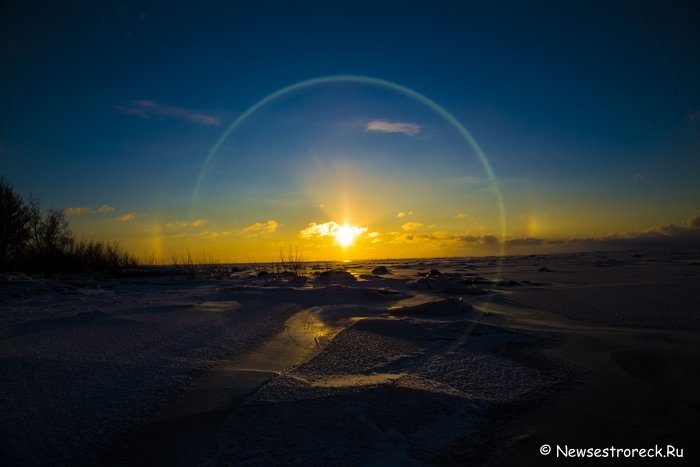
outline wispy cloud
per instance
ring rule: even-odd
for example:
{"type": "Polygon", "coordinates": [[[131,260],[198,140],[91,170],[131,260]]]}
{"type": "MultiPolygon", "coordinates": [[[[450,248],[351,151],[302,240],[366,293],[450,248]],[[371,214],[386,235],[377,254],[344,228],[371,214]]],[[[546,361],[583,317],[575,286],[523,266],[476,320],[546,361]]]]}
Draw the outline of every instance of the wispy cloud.
{"type": "Polygon", "coordinates": [[[166,223],[165,226],[167,228],[179,228],[184,227],[188,225],[186,222],[179,220],[173,220],[173,221],[166,223]]]}
{"type": "Polygon", "coordinates": [[[112,212],[116,209],[113,207],[105,204],[100,207],[96,209],[96,212],[101,213],[107,213],[112,212]]]}
{"type": "Polygon", "coordinates": [[[277,221],[271,219],[266,222],[257,222],[242,229],[240,234],[247,235],[251,235],[255,236],[264,235],[270,235],[274,233],[280,225],[277,221]]]}
{"type": "Polygon", "coordinates": [[[117,216],[117,220],[121,222],[128,222],[132,221],[136,219],[136,215],[134,212],[130,212],[118,217],[117,216]]]}
{"type": "Polygon", "coordinates": [[[412,211],[405,212],[401,211],[396,214],[397,219],[398,218],[403,218],[403,217],[412,215],[415,213],[412,211]]]}
{"type": "Polygon", "coordinates": [[[103,205],[98,208],[93,210],[92,208],[88,207],[71,207],[64,209],[65,216],[72,217],[79,216],[93,212],[100,213],[100,214],[107,213],[115,211],[115,208],[108,205],[103,205]]]}
{"type": "Polygon", "coordinates": [[[227,237],[231,235],[232,231],[212,231],[206,230],[199,233],[197,237],[207,240],[216,240],[221,237],[227,237]]]}
{"type": "Polygon", "coordinates": [[[64,210],[65,215],[70,217],[77,216],[87,213],[90,211],[90,207],[69,207],[64,210]]]}
{"type": "Polygon", "coordinates": [[[173,229],[186,227],[189,226],[195,227],[199,227],[208,223],[208,221],[203,219],[197,219],[190,222],[186,222],[181,220],[176,219],[165,224],[165,227],[173,229]]]}
{"type": "Polygon", "coordinates": [[[421,132],[421,128],[418,124],[403,122],[391,122],[384,120],[374,120],[366,123],[366,131],[389,133],[401,133],[410,136],[414,136],[421,132]]]}
{"type": "Polygon", "coordinates": [[[219,126],[222,122],[217,116],[198,110],[180,107],[165,105],[153,100],[142,99],[130,100],[127,104],[115,106],[116,108],[124,113],[145,118],[167,118],[209,126],[219,126]]]}
{"type": "Polygon", "coordinates": [[[700,214],[697,214],[688,219],[684,222],[683,226],[689,228],[700,228],[700,214]]]}
{"type": "Polygon", "coordinates": [[[416,230],[424,225],[425,224],[423,224],[419,222],[406,222],[408,223],[404,223],[401,227],[404,231],[412,231],[416,230]]]}

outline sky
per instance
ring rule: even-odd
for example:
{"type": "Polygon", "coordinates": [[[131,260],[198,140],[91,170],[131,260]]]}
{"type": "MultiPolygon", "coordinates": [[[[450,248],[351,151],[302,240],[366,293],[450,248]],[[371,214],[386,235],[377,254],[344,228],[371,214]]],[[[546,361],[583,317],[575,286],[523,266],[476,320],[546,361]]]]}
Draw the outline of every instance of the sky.
{"type": "Polygon", "coordinates": [[[0,175],[26,198],[36,196],[44,208],[62,209],[78,237],[118,242],[135,255],[163,263],[186,252],[221,261],[272,261],[282,248],[294,247],[311,260],[547,253],[605,249],[672,248],[700,245],[700,10],[695,2],[594,1],[590,2],[349,1],[297,2],[10,2],[0,7],[0,175]]]}

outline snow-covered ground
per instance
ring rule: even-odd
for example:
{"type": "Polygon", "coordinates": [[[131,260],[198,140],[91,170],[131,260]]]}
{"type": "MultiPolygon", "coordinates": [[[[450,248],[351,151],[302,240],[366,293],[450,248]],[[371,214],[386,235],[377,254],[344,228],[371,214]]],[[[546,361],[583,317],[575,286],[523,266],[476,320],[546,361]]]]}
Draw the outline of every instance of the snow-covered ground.
{"type": "Polygon", "coordinates": [[[175,388],[185,385],[195,370],[200,370],[231,356],[250,350],[277,331],[284,319],[299,308],[260,303],[245,307],[231,306],[221,309],[209,307],[206,303],[218,296],[221,281],[161,278],[148,280],[105,280],[96,282],[82,278],[64,278],[52,280],[25,281],[19,291],[34,290],[33,294],[3,301],[1,338],[0,343],[0,371],[2,378],[0,401],[3,458],[13,464],[42,465],[50,459],[64,460],[68,466],[79,462],[91,463],[105,443],[143,417],[175,388]]]}
{"type": "MultiPolygon", "coordinates": [[[[291,281],[260,273],[261,266],[236,268],[235,272],[190,276],[163,269],[162,274],[134,274],[119,278],[104,276],[31,276],[5,273],[0,279],[0,465],[88,465],[151,464],[158,460],[164,465],[386,465],[455,464],[493,429],[494,417],[509,407],[535,406],[561,392],[590,367],[556,350],[577,336],[617,327],[615,332],[690,332],[683,342],[692,342],[698,327],[700,265],[697,253],[628,252],[531,257],[413,260],[337,264],[346,272],[330,272],[324,264],[312,269],[308,281],[291,281]]],[[[696,363],[696,348],[684,349],[696,363]]]]}

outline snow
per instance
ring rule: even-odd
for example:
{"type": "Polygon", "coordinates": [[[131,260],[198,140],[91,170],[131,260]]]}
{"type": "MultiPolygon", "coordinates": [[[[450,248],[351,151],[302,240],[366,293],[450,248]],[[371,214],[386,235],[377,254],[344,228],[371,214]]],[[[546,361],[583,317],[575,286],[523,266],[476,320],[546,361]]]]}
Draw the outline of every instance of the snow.
{"type": "Polygon", "coordinates": [[[89,464],[90,456],[99,454],[98,447],[129,427],[165,399],[170,392],[186,385],[195,370],[201,370],[223,359],[252,349],[278,329],[283,319],[299,308],[293,306],[260,304],[242,308],[236,304],[225,307],[212,307],[207,300],[197,305],[203,296],[217,297],[217,283],[195,283],[181,289],[183,282],[173,281],[173,288],[163,289],[156,283],[139,284],[108,284],[116,290],[97,293],[92,283],[85,286],[92,294],[79,293],[84,290],[78,285],[69,298],[56,292],[34,296],[3,309],[3,316],[26,318],[11,326],[6,324],[0,346],[0,373],[4,376],[0,394],[0,411],[3,415],[2,454],[11,464],[40,465],[48,459],[62,459],[72,464],[76,457],[89,464]],[[82,310],[95,310],[98,305],[100,313],[82,310]]]}
{"type": "Polygon", "coordinates": [[[3,465],[92,465],[107,462],[146,426],[187,426],[187,418],[217,412],[217,421],[204,432],[209,442],[192,447],[169,439],[167,434],[153,438],[177,452],[194,449],[205,465],[338,465],[420,465],[433,462],[474,435],[489,417],[490,407],[538,400],[560,381],[550,369],[560,363],[546,356],[526,357],[584,325],[697,329],[697,258],[688,254],[672,258],[658,254],[611,253],[530,257],[356,262],[304,281],[279,280],[244,267],[234,275],[186,276],[170,273],[128,277],[64,275],[51,278],[14,273],[0,275],[0,440],[0,460],[3,465]]]}

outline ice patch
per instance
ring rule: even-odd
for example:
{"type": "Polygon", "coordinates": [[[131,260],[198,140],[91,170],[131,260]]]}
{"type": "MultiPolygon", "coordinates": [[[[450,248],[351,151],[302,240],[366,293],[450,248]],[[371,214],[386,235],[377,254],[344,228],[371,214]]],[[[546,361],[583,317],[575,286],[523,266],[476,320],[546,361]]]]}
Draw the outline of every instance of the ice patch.
{"type": "Polygon", "coordinates": [[[474,311],[474,308],[469,304],[463,301],[462,298],[452,298],[422,303],[417,305],[392,308],[388,311],[393,315],[416,316],[433,315],[442,316],[457,315],[474,311]]]}
{"type": "Polygon", "coordinates": [[[314,387],[336,388],[347,387],[369,386],[385,384],[394,382],[398,379],[404,377],[408,373],[374,373],[367,375],[341,375],[316,381],[311,384],[314,387]]]}
{"type": "Polygon", "coordinates": [[[196,307],[196,309],[202,311],[218,312],[235,311],[240,310],[242,306],[240,302],[236,301],[208,301],[200,303],[196,307]]]}

